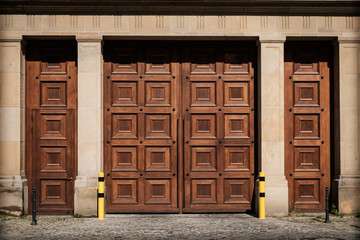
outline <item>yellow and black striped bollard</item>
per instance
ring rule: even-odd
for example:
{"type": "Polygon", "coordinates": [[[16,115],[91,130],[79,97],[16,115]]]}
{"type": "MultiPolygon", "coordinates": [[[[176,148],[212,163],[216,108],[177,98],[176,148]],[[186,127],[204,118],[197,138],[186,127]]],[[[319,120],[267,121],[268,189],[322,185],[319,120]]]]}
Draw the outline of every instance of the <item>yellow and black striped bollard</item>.
{"type": "Polygon", "coordinates": [[[265,219],[265,174],[264,172],[260,172],[259,175],[259,219],[265,219]]]}
{"type": "Polygon", "coordinates": [[[98,218],[99,220],[104,219],[104,173],[102,172],[101,171],[98,175],[98,218]]]}

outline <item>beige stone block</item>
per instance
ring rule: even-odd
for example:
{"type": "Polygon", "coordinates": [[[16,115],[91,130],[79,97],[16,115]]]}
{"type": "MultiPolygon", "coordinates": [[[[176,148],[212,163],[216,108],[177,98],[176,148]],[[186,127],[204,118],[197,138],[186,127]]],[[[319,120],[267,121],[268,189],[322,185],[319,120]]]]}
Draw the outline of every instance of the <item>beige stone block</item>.
{"type": "Polygon", "coordinates": [[[42,27],[42,16],[40,15],[24,15],[21,20],[18,21],[22,23],[21,24],[20,30],[29,32],[33,33],[36,32],[40,32],[42,27]]]}
{"type": "Polygon", "coordinates": [[[61,32],[71,31],[70,30],[70,15],[56,15],[56,23],[55,27],[56,31],[61,32]]]}
{"type": "Polygon", "coordinates": [[[169,32],[174,34],[175,35],[182,34],[186,32],[189,32],[189,16],[185,16],[181,15],[182,16],[169,16],[170,20],[170,27],[169,32]]]}
{"type": "Polygon", "coordinates": [[[20,107],[3,107],[1,108],[0,109],[0,141],[20,141],[21,132],[20,131],[20,107]]]}
{"type": "Polygon", "coordinates": [[[151,32],[155,33],[155,34],[159,32],[159,30],[157,27],[157,16],[148,16],[144,15],[140,17],[138,22],[140,25],[140,27],[135,29],[137,29],[137,30],[136,34],[147,33],[151,32]]]}
{"type": "Polygon", "coordinates": [[[205,16],[188,16],[189,22],[189,32],[195,35],[198,35],[195,33],[203,32],[206,26],[205,23],[205,16]]]}
{"type": "Polygon", "coordinates": [[[121,23],[122,25],[121,19],[122,19],[120,15],[116,15],[116,16],[111,15],[109,16],[100,16],[101,27],[101,31],[116,31],[119,29],[121,29],[121,23]]]}
{"type": "Polygon", "coordinates": [[[98,107],[99,105],[99,98],[100,100],[102,94],[101,87],[99,89],[99,82],[102,82],[102,79],[100,78],[100,74],[92,73],[79,73],[78,78],[78,106],[81,107],[98,107]]]}
{"type": "Polygon", "coordinates": [[[170,26],[170,16],[157,15],[155,16],[142,16],[141,18],[137,18],[142,20],[141,28],[135,28],[139,31],[146,33],[150,33],[154,35],[161,34],[169,34],[170,26]]]}
{"type": "Polygon", "coordinates": [[[227,16],[228,29],[227,34],[233,34],[247,31],[247,16],[227,16]]]}
{"type": "Polygon", "coordinates": [[[280,119],[280,114],[279,112],[283,110],[279,108],[263,108],[261,117],[262,119],[262,141],[280,141],[281,139],[281,133],[283,132],[280,128],[280,124],[283,120],[284,119],[280,119]]]}
{"type": "Polygon", "coordinates": [[[97,128],[101,128],[100,127],[97,123],[97,112],[96,108],[85,107],[82,107],[78,108],[78,142],[81,143],[92,142],[96,141],[97,137],[96,136],[97,132],[97,128]]]}
{"type": "Polygon", "coordinates": [[[0,187],[0,212],[2,213],[19,216],[22,214],[23,210],[23,201],[22,197],[23,193],[22,188],[6,187],[0,187]]]}
{"type": "Polygon", "coordinates": [[[102,64],[101,43],[99,42],[79,42],[78,45],[78,73],[90,73],[101,74],[102,64]]]}
{"type": "Polygon", "coordinates": [[[359,106],[359,92],[358,90],[360,86],[358,78],[359,79],[360,79],[358,75],[359,74],[341,74],[340,79],[340,107],[355,107],[355,108],[359,106]]]}
{"type": "Polygon", "coordinates": [[[1,31],[5,31],[12,30],[14,27],[14,15],[8,14],[3,14],[1,15],[0,16],[0,29],[1,31]]]}
{"type": "Polygon", "coordinates": [[[343,141],[358,141],[359,139],[359,121],[358,108],[340,108],[340,140],[343,141]]]}
{"type": "Polygon", "coordinates": [[[273,17],[274,19],[275,31],[280,32],[289,32],[300,31],[299,27],[298,29],[299,21],[299,17],[293,18],[295,17],[285,16],[275,16],[273,17]]]}
{"type": "Polygon", "coordinates": [[[271,175],[279,175],[283,176],[284,174],[284,152],[283,143],[279,141],[262,141],[261,159],[262,163],[262,171],[266,172],[264,174],[271,173],[271,175]]]}
{"type": "Polygon", "coordinates": [[[282,82],[283,77],[278,74],[266,74],[268,75],[263,75],[261,79],[261,91],[262,107],[279,107],[280,105],[281,98],[283,98],[284,92],[283,87],[280,86],[280,82],[282,82]]]}
{"type": "Polygon", "coordinates": [[[99,162],[102,160],[97,158],[98,156],[97,142],[80,142],[79,140],[78,145],[78,174],[81,175],[86,176],[91,175],[95,175],[98,173],[99,169],[98,170],[99,162]]]}
{"type": "Polygon", "coordinates": [[[56,32],[58,31],[57,26],[59,20],[58,19],[58,15],[42,15],[41,18],[41,32],[48,33],[52,32],[56,32]]]}
{"type": "Polygon", "coordinates": [[[205,29],[204,27],[205,32],[213,33],[217,33],[217,34],[221,33],[223,34],[228,32],[231,27],[231,22],[228,16],[205,16],[205,29]]]}
{"type": "Polygon", "coordinates": [[[340,180],[339,184],[338,191],[339,209],[340,213],[350,214],[359,213],[360,209],[360,182],[359,178],[354,177],[354,178],[348,177],[350,178],[343,178],[343,176],[340,180]]]}
{"type": "Polygon", "coordinates": [[[266,177],[265,190],[266,194],[265,201],[265,208],[266,216],[284,216],[288,215],[288,188],[286,180],[283,181],[284,185],[280,187],[280,186],[275,187],[271,186],[268,186],[269,178],[270,177],[266,177]]]}
{"type": "Polygon", "coordinates": [[[360,17],[352,17],[352,25],[351,32],[358,33],[360,32],[360,17]]]}
{"type": "Polygon", "coordinates": [[[20,42],[0,42],[0,73],[20,73],[20,57],[21,53],[20,42]]]}
{"type": "Polygon", "coordinates": [[[26,22],[27,23],[26,15],[12,15],[13,20],[11,21],[13,21],[12,25],[13,25],[11,29],[13,30],[17,30],[24,31],[25,29],[27,30],[26,22]]]}
{"type": "Polygon", "coordinates": [[[330,33],[335,32],[334,25],[334,17],[332,16],[318,16],[317,19],[318,27],[317,32],[321,34],[322,33],[330,33]]]}
{"type": "Polygon", "coordinates": [[[10,41],[10,42],[14,40],[20,41],[22,38],[22,32],[18,31],[0,31],[0,40],[4,40],[6,42],[10,41]]]}
{"type": "Polygon", "coordinates": [[[281,16],[277,22],[277,30],[281,32],[281,31],[291,33],[298,33],[306,31],[308,31],[308,30],[310,23],[311,20],[309,18],[305,18],[302,16],[281,16]]]}
{"type": "Polygon", "coordinates": [[[340,76],[342,76],[342,74],[358,74],[359,72],[360,62],[359,60],[360,56],[359,52],[360,44],[346,43],[340,43],[340,57],[339,55],[340,61],[340,76]]]}
{"type": "Polygon", "coordinates": [[[21,175],[20,174],[20,142],[0,141],[0,175],[7,176],[21,175]]]}
{"type": "Polygon", "coordinates": [[[85,29],[83,30],[86,32],[95,32],[93,31],[100,32],[102,28],[102,27],[100,19],[100,15],[85,15],[84,17],[83,15],[85,29]]]}
{"type": "Polygon", "coordinates": [[[48,23],[43,25],[43,31],[56,32],[62,35],[68,34],[69,35],[74,35],[74,30],[75,32],[79,31],[83,31],[84,29],[84,16],[74,15],[56,15],[55,17],[52,15],[48,15],[47,17],[49,21],[48,23]]]}
{"type": "Polygon", "coordinates": [[[97,166],[97,172],[101,172],[104,171],[103,164],[103,145],[104,143],[101,138],[101,141],[97,141],[96,143],[97,157],[97,163],[96,168],[97,166]]]}
{"type": "Polygon", "coordinates": [[[243,18],[246,16],[226,16],[225,21],[226,19],[225,26],[226,31],[223,33],[226,35],[238,34],[242,34],[247,31],[247,18],[243,18]]]}
{"type": "Polygon", "coordinates": [[[360,210],[360,200],[359,202],[360,196],[360,187],[354,187],[352,188],[340,188],[339,191],[339,211],[340,213],[349,214],[354,214],[359,212],[360,210]]]}
{"type": "Polygon", "coordinates": [[[20,106],[20,73],[5,73],[1,74],[0,72],[0,106],[5,107],[13,107],[20,106]]]}
{"type": "Polygon", "coordinates": [[[127,19],[127,27],[129,32],[131,32],[136,28],[140,28],[141,26],[142,20],[142,16],[135,15],[137,16],[125,16],[123,17],[127,19]]]}
{"type": "Polygon", "coordinates": [[[103,140],[103,108],[96,108],[96,126],[97,124],[96,131],[96,141],[98,142],[102,142],[103,140]]]}
{"type": "Polygon", "coordinates": [[[342,17],[334,16],[332,18],[332,28],[334,31],[341,32],[349,31],[349,29],[347,29],[346,24],[346,17],[342,17]]]}
{"type": "Polygon", "coordinates": [[[70,24],[72,32],[73,31],[78,31],[85,32],[85,16],[81,15],[71,15],[70,20],[70,24]]]}
{"type": "Polygon", "coordinates": [[[360,174],[359,159],[359,146],[358,141],[341,141],[340,144],[340,167],[341,175],[358,175],[360,174]]]}
{"type": "Polygon", "coordinates": [[[248,16],[247,20],[248,26],[249,31],[254,32],[274,32],[276,28],[275,27],[276,16],[248,16]]]}
{"type": "Polygon", "coordinates": [[[95,187],[89,187],[83,188],[85,187],[78,187],[80,188],[75,187],[74,212],[75,216],[78,216],[93,217],[97,216],[97,188],[95,187]]]}
{"type": "Polygon", "coordinates": [[[284,44],[282,43],[261,43],[261,75],[274,74],[280,74],[280,76],[283,71],[284,53],[284,44]]]}

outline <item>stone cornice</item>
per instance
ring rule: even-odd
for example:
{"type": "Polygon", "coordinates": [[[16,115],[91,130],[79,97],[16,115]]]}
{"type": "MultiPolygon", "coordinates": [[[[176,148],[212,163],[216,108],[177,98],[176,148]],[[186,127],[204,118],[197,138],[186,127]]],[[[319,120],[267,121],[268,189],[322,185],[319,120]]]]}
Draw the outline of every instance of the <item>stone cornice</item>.
{"type": "Polygon", "coordinates": [[[156,1],[152,0],[106,0],[102,1],[96,0],[70,0],[66,1],[52,0],[2,0],[0,3],[0,13],[5,14],[120,14],[137,14],[144,15],[151,14],[172,15],[177,14],[192,15],[196,14],[203,15],[286,15],[341,16],[360,16],[360,0],[282,0],[284,1],[276,0],[160,0],[156,1]]]}
{"type": "Polygon", "coordinates": [[[356,43],[360,43],[360,35],[356,35],[358,36],[350,36],[352,37],[346,36],[348,37],[340,36],[338,38],[338,42],[341,44],[347,44],[356,43]]]}
{"type": "Polygon", "coordinates": [[[282,36],[260,35],[259,40],[260,43],[284,43],[286,40],[286,36],[282,36]]]}

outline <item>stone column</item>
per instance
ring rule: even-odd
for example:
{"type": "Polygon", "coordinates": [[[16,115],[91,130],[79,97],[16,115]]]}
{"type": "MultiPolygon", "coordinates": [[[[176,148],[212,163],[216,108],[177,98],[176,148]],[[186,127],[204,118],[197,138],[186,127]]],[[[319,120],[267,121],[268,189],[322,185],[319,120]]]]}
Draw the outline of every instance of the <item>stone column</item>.
{"type": "Polygon", "coordinates": [[[74,211],[75,215],[86,216],[96,216],[97,210],[97,176],[99,171],[102,171],[103,147],[103,138],[102,134],[103,130],[102,95],[103,90],[102,83],[102,64],[101,37],[92,38],[82,37],[77,37],[78,45],[78,160],[78,174],[75,183],[75,192],[74,211]]]}
{"type": "Polygon", "coordinates": [[[25,107],[24,94],[25,85],[24,72],[24,58],[21,49],[21,38],[8,40],[1,39],[0,42],[0,211],[10,214],[19,215],[23,214],[25,201],[27,201],[27,182],[24,175],[24,159],[23,155],[24,143],[24,111],[25,107]]]}
{"type": "Polygon", "coordinates": [[[265,172],[266,198],[266,215],[286,215],[288,212],[288,185],[284,173],[284,47],[285,37],[267,37],[260,36],[260,89],[261,115],[260,124],[261,122],[261,133],[260,154],[261,158],[260,167],[260,171],[265,172]]]}
{"type": "Polygon", "coordinates": [[[338,205],[340,213],[355,213],[360,211],[360,171],[359,152],[360,146],[359,135],[360,113],[359,109],[360,84],[360,40],[355,40],[339,39],[339,93],[340,131],[340,175],[337,181],[338,195],[338,205]]]}

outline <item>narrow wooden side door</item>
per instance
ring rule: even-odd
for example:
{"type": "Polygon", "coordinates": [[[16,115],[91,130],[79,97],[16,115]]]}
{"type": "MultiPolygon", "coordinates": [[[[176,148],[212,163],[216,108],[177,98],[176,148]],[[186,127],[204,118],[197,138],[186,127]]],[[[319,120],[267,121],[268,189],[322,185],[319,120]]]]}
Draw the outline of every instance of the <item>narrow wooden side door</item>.
{"type": "Polygon", "coordinates": [[[184,168],[185,212],[238,212],[250,210],[253,197],[254,179],[254,63],[257,48],[246,42],[225,42],[221,43],[201,42],[188,44],[183,51],[184,55],[182,66],[183,92],[182,90],[184,125],[184,168]]]}
{"type": "MultiPolygon", "coordinates": [[[[27,160],[26,170],[29,181],[29,200],[31,200],[33,186],[37,189],[36,198],[37,212],[41,214],[73,214],[74,194],[74,180],[76,172],[76,121],[77,93],[76,42],[72,41],[29,41],[26,53],[26,149],[27,160]]],[[[33,205],[29,201],[30,212],[33,205]]]]}
{"type": "Polygon", "coordinates": [[[313,211],[323,211],[325,207],[325,190],[326,186],[330,187],[330,85],[331,46],[323,42],[290,42],[285,45],[285,136],[285,171],[289,186],[289,207],[313,211]]]}
{"type": "Polygon", "coordinates": [[[105,179],[107,192],[106,201],[106,212],[178,212],[177,197],[177,146],[178,142],[177,135],[179,91],[179,62],[177,58],[177,50],[172,44],[160,42],[155,43],[135,41],[130,42],[122,41],[110,41],[105,44],[104,79],[104,117],[105,179]]]}

